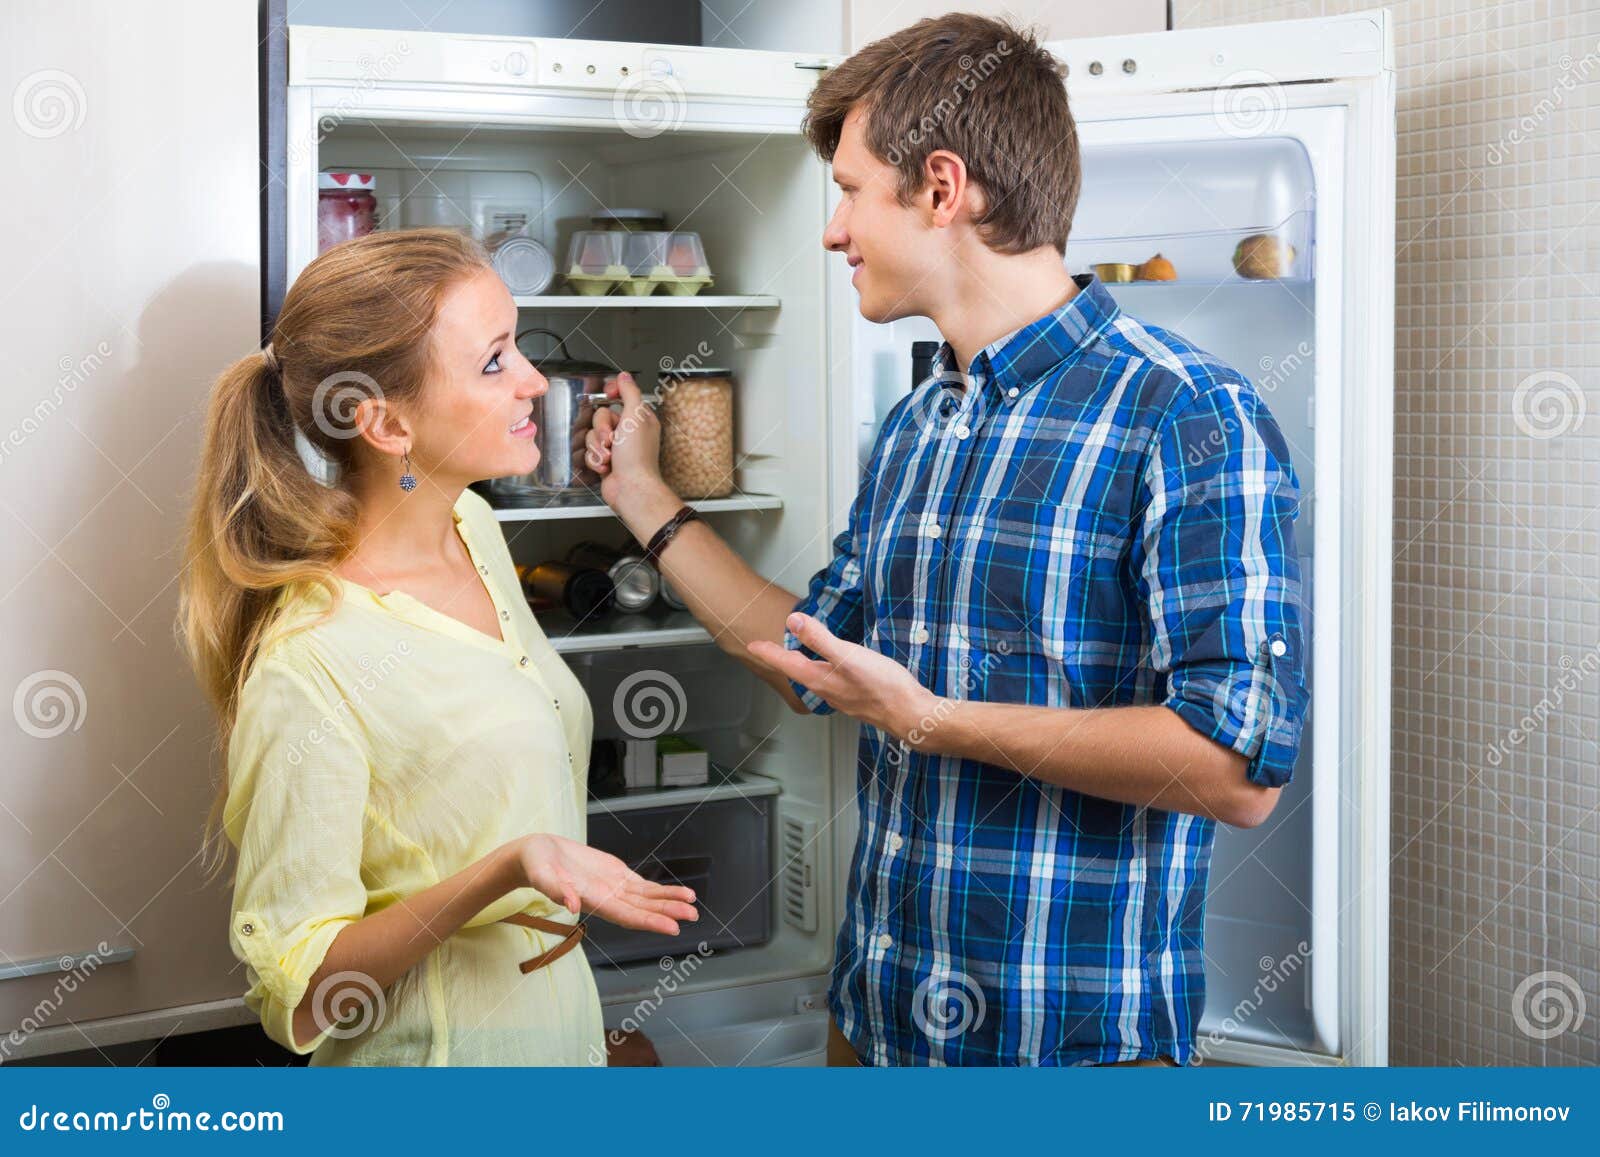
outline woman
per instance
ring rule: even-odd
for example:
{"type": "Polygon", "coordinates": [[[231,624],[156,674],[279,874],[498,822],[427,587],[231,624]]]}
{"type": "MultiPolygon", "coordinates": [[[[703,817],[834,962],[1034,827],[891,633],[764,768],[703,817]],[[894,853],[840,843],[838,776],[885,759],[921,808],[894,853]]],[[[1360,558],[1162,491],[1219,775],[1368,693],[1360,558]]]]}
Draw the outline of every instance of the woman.
{"type": "Polygon", "coordinates": [[[214,387],[189,534],[181,622],[193,663],[218,712],[227,776],[207,826],[212,848],[219,825],[238,852],[229,942],[247,969],[247,1001],[275,1041],[318,1064],[605,1064],[601,1008],[572,914],[586,909],[621,925],[673,934],[696,914],[690,889],[652,884],[583,842],[591,710],[583,691],[529,612],[493,514],[467,483],[531,470],[540,458],[529,410],[549,384],[515,347],[516,306],[475,242],[447,229],[376,234],[332,248],[307,267],[290,290],[268,347],[228,368],[214,387]],[[296,450],[302,434],[334,465],[336,482],[319,483],[296,450]]]}

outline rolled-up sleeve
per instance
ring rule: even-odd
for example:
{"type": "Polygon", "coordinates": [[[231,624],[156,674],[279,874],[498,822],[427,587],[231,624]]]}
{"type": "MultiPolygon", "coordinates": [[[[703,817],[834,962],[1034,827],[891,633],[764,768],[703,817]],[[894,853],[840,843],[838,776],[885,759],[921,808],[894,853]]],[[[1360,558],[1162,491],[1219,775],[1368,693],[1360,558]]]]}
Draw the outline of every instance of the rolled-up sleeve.
{"type": "Polygon", "coordinates": [[[1135,545],[1135,570],[1149,614],[1153,668],[1167,679],[1165,704],[1201,734],[1249,758],[1247,778],[1262,786],[1279,787],[1291,779],[1307,705],[1300,609],[1300,578],[1294,530],[1300,494],[1286,445],[1269,412],[1249,386],[1210,383],[1166,418],[1142,482],[1147,500],[1135,545]]]}
{"type": "Polygon", "coordinates": [[[230,947],[245,967],[250,987],[244,998],[273,1041],[298,1054],[312,1053],[336,1025],[319,1017],[317,1036],[303,1045],[294,1042],[292,1021],[311,979],[341,929],[364,916],[369,896],[360,873],[370,765],[335,706],[291,666],[269,658],[259,662],[243,689],[228,752],[229,788],[223,826],[239,852],[230,923],[230,947]]]}

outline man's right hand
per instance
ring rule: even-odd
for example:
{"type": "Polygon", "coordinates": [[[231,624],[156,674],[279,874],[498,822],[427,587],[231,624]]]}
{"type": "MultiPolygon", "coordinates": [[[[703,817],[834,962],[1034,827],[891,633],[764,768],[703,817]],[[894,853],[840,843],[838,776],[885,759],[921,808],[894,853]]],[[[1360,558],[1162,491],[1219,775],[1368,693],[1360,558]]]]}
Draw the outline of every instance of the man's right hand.
{"type": "Polygon", "coordinates": [[[618,511],[629,492],[664,489],[659,466],[660,442],[659,421],[651,405],[647,403],[631,375],[625,372],[606,382],[607,397],[620,397],[624,407],[619,415],[608,406],[598,406],[585,440],[587,464],[602,478],[601,493],[607,503],[618,511]]]}

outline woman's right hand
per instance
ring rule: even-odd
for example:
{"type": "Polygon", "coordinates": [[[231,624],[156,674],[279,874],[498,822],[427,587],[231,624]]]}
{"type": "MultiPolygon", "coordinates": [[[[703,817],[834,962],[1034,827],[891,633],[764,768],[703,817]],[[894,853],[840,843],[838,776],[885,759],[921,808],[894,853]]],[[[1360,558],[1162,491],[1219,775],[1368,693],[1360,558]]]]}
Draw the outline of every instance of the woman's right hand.
{"type": "Polygon", "coordinates": [[[675,936],[680,932],[679,921],[698,921],[694,892],[686,887],[654,883],[637,874],[616,856],[558,835],[540,833],[524,837],[516,846],[522,881],[576,914],[587,910],[617,925],[675,936]]]}

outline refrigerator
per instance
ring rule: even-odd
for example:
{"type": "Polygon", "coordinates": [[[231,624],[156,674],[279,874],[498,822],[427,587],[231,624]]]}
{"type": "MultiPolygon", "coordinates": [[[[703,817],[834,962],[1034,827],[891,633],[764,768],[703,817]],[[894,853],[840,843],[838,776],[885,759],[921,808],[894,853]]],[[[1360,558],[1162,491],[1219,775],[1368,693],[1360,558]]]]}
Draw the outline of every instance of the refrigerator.
{"type": "MultiPolygon", "coordinates": [[[[1085,180],[1065,261],[1073,273],[1166,260],[1176,278],[1107,284],[1125,311],[1183,334],[1253,379],[1285,432],[1304,491],[1299,522],[1311,704],[1296,772],[1268,823],[1251,830],[1217,829],[1205,928],[1208,998],[1201,1053],[1223,1064],[1385,1064],[1387,1056],[1388,781],[1395,119],[1392,20],[1377,10],[1347,16],[1054,43],[1079,129],[1085,180]],[[1250,263],[1261,245],[1276,255],[1266,271],[1250,263]]],[[[707,520],[762,574],[798,593],[830,557],[879,421],[911,384],[911,343],[939,338],[926,318],[875,326],[859,317],[844,260],[820,246],[838,192],[799,132],[806,94],[835,57],[682,46],[289,26],[286,59],[270,44],[263,163],[270,174],[264,219],[267,325],[293,276],[316,256],[319,171],[373,173],[378,229],[446,223],[480,234],[516,227],[545,246],[565,272],[569,239],[599,208],[651,208],[701,237],[714,283],[695,296],[566,293],[560,272],[545,291],[517,298],[522,326],[556,331],[573,354],[634,371],[648,385],[661,366],[716,365],[735,375],[736,492],[699,503],[707,520]]],[[[792,714],[683,612],[662,609],[593,623],[546,616],[543,627],[590,691],[598,739],[621,737],[622,689],[654,678],[676,723],[724,773],[712,784],[589,802],[590,839],[632,839],[630,858],[672,841],[671,875],[744,897],[693,932],[723,934],[709,950],[590,952],[609,1026],[642,1029],[667,1064],[802,1065],[823,1062],[829,972],[855,836],[856,724],[792,714]]],[[[622,528],[597,501],[499,511],[513,557],[534,564],[585,540],[624,541],[622,528]]]]}

